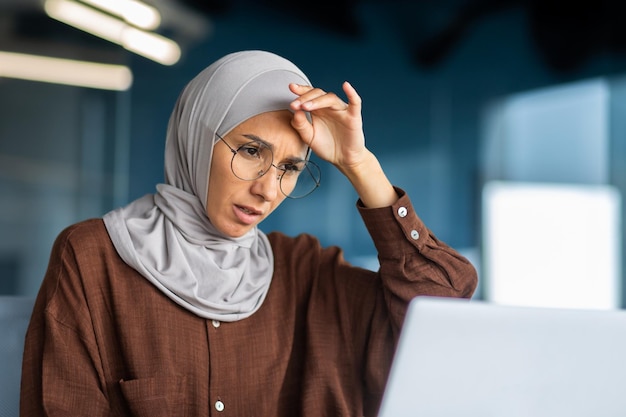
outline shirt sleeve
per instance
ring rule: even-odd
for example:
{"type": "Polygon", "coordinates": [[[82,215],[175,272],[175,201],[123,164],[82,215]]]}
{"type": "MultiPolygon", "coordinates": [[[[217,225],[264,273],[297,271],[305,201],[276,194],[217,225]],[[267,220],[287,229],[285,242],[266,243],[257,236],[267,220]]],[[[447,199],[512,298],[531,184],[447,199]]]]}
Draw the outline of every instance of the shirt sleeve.
{"type": "Polygon", "coordinates": [[[470,262],[449,246],[438,240],[417,215],[409,198],[403,190],[396,188],[399,198],[396,203],[389,207],[370,209],[363,207],[359,200],[357,207],[377,249],[380,266],[377,274],[379,278],[379,292],[368,318],[369,330],[365,346],[363,369],[364,386],[366,394],[364,401],[371,400],[369,410],[377,410],[384,391],[386,381],[409,302],[416,296],[432,296],[466,298],[471,297],[477,285],[477,274],[470,262]]]}
{"type": "Polygon", "coordinates": [[[402,325],[408,304],[412,298],[422,295],[433,296],[467,298],[471,297],[477,285],[477,274],[472,264],[455,250],[437,239],[418,216],[408,196],[402,189],[396,188],[399,198],[396,203],[388,207],[372,209],[365,208],[359,200],[357,206],[377,250],[380,264],[379,272],[387,308],[394,331],[398,331],[402,325]]]}
{"type": "Polygon", "coordinates": [[[26,336],[22,370],[20,415],[24,417],[61,416],[68,417],[77,416],[105,417],[112,416],[107,399],[105,384],[101,377],[100,361],[89,312],[78,278],[78,271],[66,230],[60,236],[54,244],[50,262],[37,299],[26,336]]]}

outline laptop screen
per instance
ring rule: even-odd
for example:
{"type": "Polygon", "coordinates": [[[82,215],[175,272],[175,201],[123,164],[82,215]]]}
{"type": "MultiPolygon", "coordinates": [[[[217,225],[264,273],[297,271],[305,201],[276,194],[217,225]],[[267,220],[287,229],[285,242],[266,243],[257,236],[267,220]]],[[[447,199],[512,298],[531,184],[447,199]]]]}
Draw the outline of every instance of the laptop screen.
{"type": "Polygon", "coordinates": [[[410,303],[378,417],[404,416],[453,417],[555,417],[626,416],[626,312],[619,310],[583,310],[504,306],[475,301],[429,297],[418,297],[410,303]]]}

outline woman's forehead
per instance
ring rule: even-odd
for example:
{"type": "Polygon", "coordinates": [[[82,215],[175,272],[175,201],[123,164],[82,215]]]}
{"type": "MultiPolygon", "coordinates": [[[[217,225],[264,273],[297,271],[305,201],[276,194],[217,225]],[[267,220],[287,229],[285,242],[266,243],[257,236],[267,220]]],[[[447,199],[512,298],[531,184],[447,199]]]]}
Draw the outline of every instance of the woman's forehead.
{"type": "Polygon", "coordinates": [[[291,125],[292,112],[286,110],[284,111],[276,111],[263,113],[252,117],[241,123],[230,132],[233,133],[255,139],[266,141],[271,145],[277,145],[276,141],[282,141],[292,139],[299,141],[300,137],[298,133],[291,125]]]}
{"type": "Polygon", "coordinates": [[[248,127],[271,128],[292,128],[290,122],[293,115],[292,111],[286,110],[281,110],[265,112],[255,115],[239,123],[233,130],[237,130],[241,128],[248,127]]]}

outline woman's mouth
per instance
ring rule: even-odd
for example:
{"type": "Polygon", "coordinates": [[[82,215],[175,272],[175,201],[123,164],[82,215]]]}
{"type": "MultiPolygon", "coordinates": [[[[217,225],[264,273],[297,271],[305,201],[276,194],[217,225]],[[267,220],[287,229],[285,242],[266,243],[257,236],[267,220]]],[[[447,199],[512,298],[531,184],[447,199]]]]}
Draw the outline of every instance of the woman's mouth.
{"type": "Polygon", "coordinates": [[[258,222],[262,212],[251,207],[235,205],[234,210],[236,217],[243,223],[249,225],[254,224],[258,222]]]}

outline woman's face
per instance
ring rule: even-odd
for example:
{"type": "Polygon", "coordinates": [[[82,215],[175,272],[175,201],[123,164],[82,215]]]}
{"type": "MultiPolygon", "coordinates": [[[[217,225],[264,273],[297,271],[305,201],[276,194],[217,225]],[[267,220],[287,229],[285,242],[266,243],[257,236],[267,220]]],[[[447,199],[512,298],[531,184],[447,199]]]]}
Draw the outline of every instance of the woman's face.
{"type": "MultiPolygon", "coordinates": [[[[207,201],[207,214],[212,224],[221,232],[230,237],[240,237],[257,225],[271,213],[287,197],[281,192],[278,178],[281,172],[272,166],[266,174],[255,180],[248,181],[237,178],[231,170],[232,151],[223,141],[218,139],[214,146],[209,182],[207,201]]],[[[273,165],[296,159],[304,159],[307,149],[299,135],[291,126],[292,113],[287,110],[263,113],[247,120],[236,127],[223,138],[232,148],[236,149],[256,138],[266,143],[273,149],[273,165]]]]}

